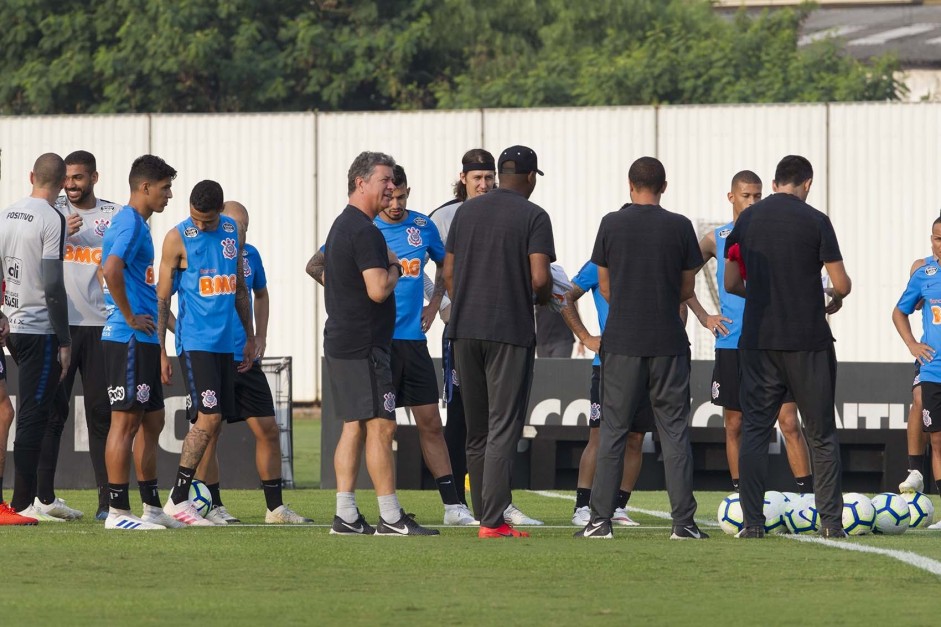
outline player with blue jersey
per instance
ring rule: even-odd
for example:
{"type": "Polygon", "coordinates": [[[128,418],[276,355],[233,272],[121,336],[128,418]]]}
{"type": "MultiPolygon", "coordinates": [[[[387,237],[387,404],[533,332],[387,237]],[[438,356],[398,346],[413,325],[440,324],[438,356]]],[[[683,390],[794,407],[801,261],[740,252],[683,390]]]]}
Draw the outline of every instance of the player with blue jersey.
{"type": "Polygon", "coordinates": [[[157,292],[158,308],[157,333],[160,343],[161,376],[164,383],[169,384],[172,372],[166,349],[166,331],[169,318],[169,304],[178,275],[179,301],[175,332],[181,347],[179,358],[187,394],[187,409],[193,426],[184,440],[175,486],[164,508],[165,513],[186,525],[211,526],[215,524],[199,516],[188,497],[190,485],[211,438],[220,429],[222,419],[235,414],[233,354],[233,310],[238,311],[238,319],[247,335],[239,371],[249,370],[254,356],[254,338],[241,254],[244,244],[244,235],[234,220],[221,214],[223,207],[223,190],[217,182],[205,180],[194,186],[190,198],[190,217],[169,231],[164,239],[157,292]]]}
{"type": "MultiPolygon", "coordinates": [[[[739,479],[739,454],[742,430],[742,413],[739,397],[739,383],[738,344],[742,326],[745,298],[726,292],[724,285],[725,260],[725,242],[741,212],[762,198],[762,181],[754,172],[743,170],[733,177],[728,198],[732,205],[733,221],[709,232],[700,240],[700,248],[705,263],[711,258],[718,260],[716,276],[721,312],[714,315],[708,314],[695,295],[687,303],[702,325],[715,335],[715,362],[711,394],[713,403],[723,408],[723,416],[726,433],[726,450],[733,488],[738,491],[739,479]]],[[[788,393],[778,415],[778,423],[785,440],[787,457],[800,493],[813,492],[813,482],[807,445],[802,431],[793,397],[788,393]]]]}
{"type": "MultiPolygon", "coordinates": [[[[923,429],[929,435],[932,453],[932,469],[937,488],[941,491],[941,359],[936,358],[941,346],[941,266],[938,261],[941,256],[941,216],[933,222],[931,234],[932,257],[926,258],[921,266],[912,273],[907,285],[892,314],[893,323],[906,346],[920,366],[920,381],[922,408],[921,416],[923,429]],[[909,318],[921,305],[923,335],[920,342],[914,337],[909,318]]],[[[941,529],[941,520],[931,525],[929,529],[941,529]]]]}
{"type": "MultiPolygon", "coordinates": [[[[397,165],[392,169],[395,188],[389,208],[381,210],[374,222],[402,267],[402,275],[395,288],[396,318],[391,350],[391,367],[396,395],[396,407],[409,407],[417,426],[424,459],[436,482],[445,510],[443,523],[449,525],[473,525],[477,522],[459,497],[442,428],[441,416],[437,405],[439,394],[434,366],[429,353],[425,333],[438,310],[443,293],[443,284],[440,278],[440,266],[444,257],[444,245],[436,227],[427,216],[407,209],[407,201],[410,190],[404,169],[397,165]],[[424,306],[424,267],[429,259],[438,265],[435,283],[438,288],[428,306],[424,306]]],[[[318,267],[317,256],[311,262],[318,267]]]]}
{"type": "MultiPolygon", "coordinates": [[[[571,330],[585,347],[596,353],[592,366],[590,393],[589,440],[580,457],[575,506],[572,519],[572,525],[583,527],[589,523],[591,514],[589,505],[596,466],[599,428],[602,420],[600,383],[601,377],[600,334],[604,329],[608,314],[608,303],[601,294],[598,277],[598,266],[589,260],[572,279],[572,289],[565,294],[562,315],[571,330]],[[590,290],[598,316],[599,335],[591,335],[581,320],[576,303],[579,298],[590,290]]],[[[638,526],[627,514],[627,505],[642,466],[642,449],[645,433],[654,429],[654,420],[649,401],[637,413],[631,425],[627,440],[621,485],[618,494],[612,523],[627,526],[638,526]]]]}
{"type": "MultiPolygon", "coordinates": [[[[105,305],[107,317],[102,333],[102,339],[108,396],[111,407],[111,424],[106,445],[106,460],[109,495],[109,513],[104,525],[106,529],[131,530],[161,529],[167,526],[180,526],[163,514],[162,509],[145,503],[143,516],[139,519],[130,513],[128,490],[130,457],[135,436],[143,424],[145,430],[161,431],[164,423],[164,406],[160,370],[159,344],[154,320],[157,314],[157,302],[153,268],[154,250],[152,237],[147,221],[153,213],[162,213],[172,195],[171,187],[177,171],[160,158],[152,155],[144,155],[133,162],[129,177],[131,195],[127,205],[114,216],[102,239],[102,272],[105,282],[105,305]]],[[[156,447],[155,438],[150,445],[156,447]]]]}
{"type": "MultiPolygon", "coordinates": [[[[269,312],[269,297],[265,270],[259,251],[247,242],[242,251],[242,271],[249,296],[249,304],[255,325],[255,356],[250,368],[243,372],[237,371],[238,363],[233,364],[236,413],[225,418],[228,423],[245,421],[256,440],[256,464],[266,501],[265,523],[311,524],[311,519],[299,515],[283,503],[283,487],[281,465],[280,428],[276,421],[273,397],[266,377],[259,364],[265,352],[269,312]]],[[[196,477],[207,485],[212,499],[212,507],[205,517],[216,525],[239,523],[239,519],[229,513],[222,501],[219,482],[219,466],[216,450],[219,437],[218,431],[211,440],[196,471],[196,477]]],[[[240,202],[228,201],[224,203],[223,216],[232,218],[247,236],[249,217],[247,210],[240,202]]],[[[245,332],[237,317],[237,312],[232,309],[233,350],[235,356],[242,356],[246,341],[245,332]]],[[[179,355],[182,347],[177,335],[179,355]]]]}

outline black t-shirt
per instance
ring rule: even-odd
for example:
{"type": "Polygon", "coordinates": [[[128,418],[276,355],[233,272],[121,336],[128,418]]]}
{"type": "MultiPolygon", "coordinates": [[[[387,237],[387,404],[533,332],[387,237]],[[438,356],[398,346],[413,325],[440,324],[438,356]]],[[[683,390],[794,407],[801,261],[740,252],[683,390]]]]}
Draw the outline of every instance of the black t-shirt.
{"type": "Polygon", "coordinates": [[[355,207],[348,204],[330,229],[325,245],[325,304],[327,315],[324,331],[324,352],[331,357],[347,359],[359,359],[367,357],[374,346],[390,346],[394,329],[396,310],[394,292],[383,303],[377,303],[369,298],[362,272],[372,268],[387,269],[389,265],[386,240],[371,219],[355,207]]]}
{"type": "Polygon", "coordinates": [[[821,278],[822,263],[840,261],[842,257],[833,227],[827,216],[791,194],[777,192],[743,211],[726,241],[726,251],[738,242],[746,271],[746,300],[739,348],[793,351],[824,350],[832,344],[833,338],[825,317],[825,300],[821,278]]]}
{"type": "Polygon", "coordinates": [[[447,338],[487,340],[526,347],[534,347],[535,339],[532,284],[529,254],[545,254],[555,261],[555,250],[550,218],[544,210],[518,193],[507,189],[497,189],[467,201],[458,209],[451,224],[445,251],[454,254],[454,269],[451,313],[447,331],[447,338]]]}
{"type": "Polygon", "coordinates": [[[610,283],[610,310],[602,338],[603,352],[640,357],[682,355],[689,352],[689,341],[679,313],[682,272],[700,267],[703,261],[694,229],[688,217],[667,211],[658,205],[627,205],[603,218],[598,232],[591,259],[598,266],[608,268],[610,283]]]}

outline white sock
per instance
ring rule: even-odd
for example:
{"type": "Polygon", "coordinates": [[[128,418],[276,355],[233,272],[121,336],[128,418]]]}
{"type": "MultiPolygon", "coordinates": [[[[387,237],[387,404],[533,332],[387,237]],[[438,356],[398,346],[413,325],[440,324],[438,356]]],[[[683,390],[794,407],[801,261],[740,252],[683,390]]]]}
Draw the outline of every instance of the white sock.
{"type": "Polygon", "coordinates": [[[337,502],[336,509],[336,515],[345,522],[352,524],[356,522],[359,516],[354,492],[337,492],[336,497],[337,502]]]}
{"type": "Polygon", "coordinates": [[[402,510],[395,493],[384,496],[378,496],[378,501],[381,517],[385,522],[393,524],[398,522],[402,516],[402,510]]]}

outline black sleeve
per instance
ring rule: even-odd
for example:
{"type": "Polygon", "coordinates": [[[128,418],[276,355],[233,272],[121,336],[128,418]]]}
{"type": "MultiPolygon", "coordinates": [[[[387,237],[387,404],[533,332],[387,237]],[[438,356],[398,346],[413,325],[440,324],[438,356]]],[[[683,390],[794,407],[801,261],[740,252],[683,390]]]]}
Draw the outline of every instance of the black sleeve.
{"type": "Polygon", "coordinates": [[[606,240],[607,222],[606,218],[603,218],[596,237],[591,257],[591,260],[596,266],[608,268],[608,261],[606,253],[606,240]]]}
{"type": "Polygon", "coordinates": [[[689,270],[699,268],[704,262],[695,231],[690,220],[684,218],[683,223],[684,255],[683,270],[689,270]]]}
{"type": "Polygon", "coordinates": [[[362,229],[354,234],[352,243],[353,247],[354,261],[359,271],[362,272],[368,269],[377,268],[387,269],[389,265],[389,260],[386,242],[377,228],[362,229]]]}
{"type": "Polygon", "coordinates": [[[819,261],[824,263],[840,261],[843,260],[835,232],[828,216],[821,214],[822,219],[820,223],[820,238],[819,261]]]}
{"type": "Polygon", "coordinates": [[[530,226],[528,246],[527,254],[545,254],[549,256],[551,262],[556,260],[551,220],[547,212],[541,210],[536,212],[530,226]]]}

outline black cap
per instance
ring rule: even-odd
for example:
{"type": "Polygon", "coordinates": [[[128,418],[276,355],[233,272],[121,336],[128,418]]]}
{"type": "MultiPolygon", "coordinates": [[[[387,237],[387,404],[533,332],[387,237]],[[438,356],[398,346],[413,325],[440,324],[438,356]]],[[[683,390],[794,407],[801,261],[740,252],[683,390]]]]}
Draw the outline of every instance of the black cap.
{"type": "Polygon", "coordinates": [[[511,160],[515,165],[515,173],[522,174],[526,174],[534,171],[540,175],[545,174],[538,169],[537,156],[535,152],[530,148],[525,146],[517,145],[506,149],[501,154],[498,161],[498,170],[502,173],[504,163],[511,160]]]}

